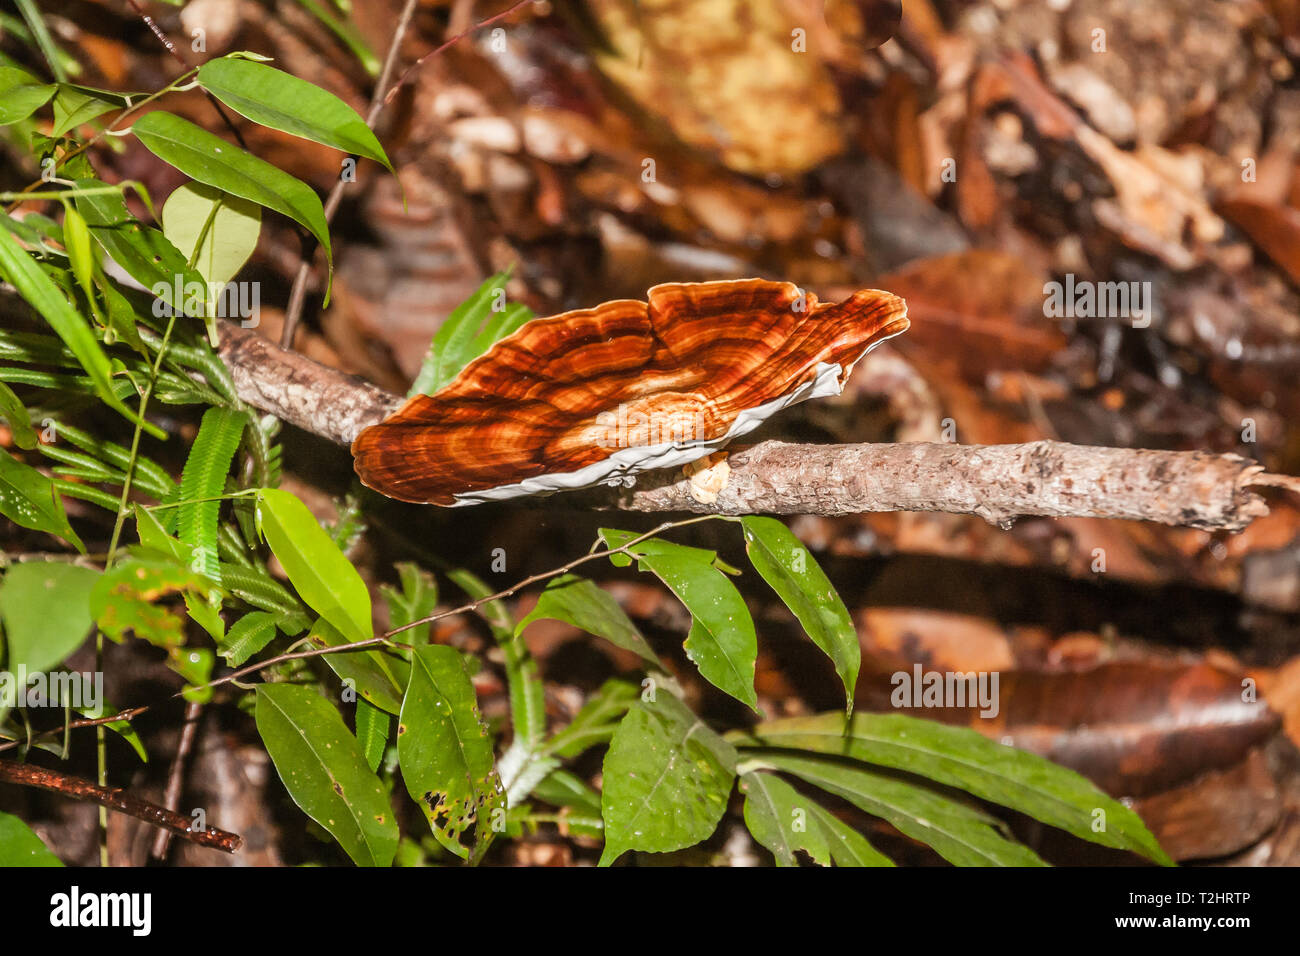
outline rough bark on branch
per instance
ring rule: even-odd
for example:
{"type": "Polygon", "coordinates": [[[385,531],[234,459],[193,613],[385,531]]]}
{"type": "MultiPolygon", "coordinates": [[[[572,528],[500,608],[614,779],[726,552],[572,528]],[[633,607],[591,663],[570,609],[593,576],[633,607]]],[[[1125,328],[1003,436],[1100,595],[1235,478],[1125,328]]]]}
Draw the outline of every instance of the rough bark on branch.
{"type": "MultiPolygon", "coordinates": [[[[1210,530],[1238,531],[1269,510],[1252,488],[1273,485],[1300,492],[1300,479],[1265,473],[1261,465],[1237,455],[1079,446],[1050,440],[1012,445],[974,446],[939,443],[804,445],[768,442],[730,454],[726,482],[713,503],[701,502],[692,492],[692,484],[678,473],[641,475],[633,488],[603,488],[564,495],[564,505],[656,512],[812,514],[825,515],[893,511],[928,511],[975,514],[1001,526],[1028,515],[1135,519],[1210,530]]],[[[247,330],[223,322],[221,350],[242,399],[307,431],[347,445],[363,427],[381,420],[402,403],[401,398],[277,346],[247,330]]]]}

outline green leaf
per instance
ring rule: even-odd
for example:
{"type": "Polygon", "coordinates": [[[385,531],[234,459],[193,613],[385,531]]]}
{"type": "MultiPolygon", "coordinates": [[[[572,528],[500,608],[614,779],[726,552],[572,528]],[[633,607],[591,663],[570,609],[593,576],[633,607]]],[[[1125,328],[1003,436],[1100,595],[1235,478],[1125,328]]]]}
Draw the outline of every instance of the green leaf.
{"type": "Polygon", "coordinates": [[[257,728],[279,775],[292,799],[306,814],[331,833],[358,866],[389,866],[395,854],[400,834],[384,785],[368,767],[355,737],[347,729],[338,711],[312,688],[287,684],[265,684],[258,686],[255,712],[257,728]]]}
{"type": "Polygon", "coordinates": [[[0,65],[0,126],[9,125],[25,119],[42,107],[57,92],[57,85],[41,83],[35,76],[17,67],[8,65],[0,65]]]}
{"type": "Polygon", "coordinates": [[[392,171],[392,167],[382,147],[361,116],[339,98],[314,84],[264,64],[240,58],[225,57],[208,61],[198,71],[199,84],[233,109],[256,123],[376,161],[392,171]]]}
{"type": "Polygon", "coordinates": [[[251,656],[259,652],[274,638],[276,631],[276,616],[266,610],[246,613],[228,629],[220,649],[229,666],[237,668],[247,661],[251,656]]]}
{"type": "Polygon", "coordinates": [[[161,111],[152,111],[137,120],[131,128],[143,145],[161,159],[195,180],[281,213],[299,223],[315,237],[323,249],[332,275],[332,257],[328,226],[319,197],[309,186],[276,167],[175,115],[161,111]]]}
{"type": "Polygon", "coordinates": [[[741,519],[747,552],[752,564],[794,614],[810,638],[832,661],[845,689],[847,714],[852,715],[854,692],[859,670],[861,650],[857,633],[848,611],[829,580],[803,544],[783,523],[770,517],[748,516],[741,519]]]}
{"type": "Polygon", "coordinates": [[[137,504],[134,510],[136,521],[136,530],[142,547],[161,556],[171,558],[182,565],[190,563],[190,551],[176,538],[171,537],[153,512],[144,506],[137,504]]]}
{"type": "Polygon", "coordinates": [[[504,793],[495,770],[491,738],[481,720],[471,680],[458,650],[433,644],[413,650],[410,679],[402,704],[397,734],[399,762],[407,790],[421,808],[441,845],[460,856],[477,862],[493,838],[493,815],[505,807],[504,793]],[[464,846],[460,838],[473,827],[473,851],[464,846]]]}
{"type": "MultiPolygon", "coordinates": [[[[324,662],[363,699],[392,714],[397,714],[402,706],[401,694],[407,682],[407,663],[387,649],[350,651],[324,655],[324,662]]],[[[315,647],[335,647],[349,643],[338,630],[323,618],[316,621],[309,634],[309,640],[315,647]]]]}
{"type": "Polygon", "coordinates": [[[657,670],[663,668],[659,660],[635,626],[612,596],[591,581],[571,574],[567,574],[552,580],[542,592],[534,609],[516,625],[515,634],[521,634],[531,621],[547,619],[560,620],[609,641],[617,647],[635,653],[657,670]]]}
{"type": "Polygon", "coordinates": [[[738,786],[745,799],[743,814],[746,825],[756,840],[774,854],[777,867],[794,867],[800,865],[795,851],[803,850],[819,865],[830,866],[830,851],[823,833],[818,826],[807,827],[807,807],[812,802],[775,775],[750,771],[741,774],[738,786]]]}
{"type": "MultiPolygon", "coordinates": [[[[754,682],[757,640],[753,621],[741,595],[730,581],[713,563],[716,556],[713,552],[657,540],[646,540],[629,549],[644,570],[651,571],[672,590],[691,614],[692,625],[684,645],[687,655],[698,667],[700,674],[720,689],[757,710],[754,682]]],[[[638,537],[630,532],[600,528],[600,534],[609,548],[623,546],[638,537]]]]}
{"type": "MultiPolygon", "coordinates": [[[[132,422],[138,422],[138,417],[117,398],[112,388],[110,363],[86,321],[69,303],[57,286],[6,230],[0,228],[0,271],[17,289],[20,294],[46,321],[70,349],[89,376],[100,399],[132,422]]],[[[159,439],[166,439],[166,433],[154,426],[145,422],[144,429],[159,439]]]]}
{"type": "Polygon", "coordinates": [[[31,674],[46,671],[60,664],[85,641],[93,624],[88,598],[101,572],[63,562],[24,562],[12,566],[5,574],[0,587],[0,615],[3,619],[8,649],[7,669],[14,672],[22,665],[31,674]]]}
{"type": "Polygon", "coordinates": [[[129,97],[117,93],[71,84],[59,84],[53,103],[54,121],[50,134],[53,138],[58,138],[108,111],[129,105],[129,97]]]}
{"type": "Polygon", "coordinates": [[[179,493],[178,522],[177,531],[180,541],[191,549],[190,568],[221,584],[217,542],[218,517],[221,502],[215,499],[225,491],[226,477],[248,419],[247,413],[227,408],[213,407],[204,412],[198,433],[189,453],[183,470],[179,493]]]}
{"type": "Polygon", "coordinates": [[[97,308],[95,293],[95,277],[96,263],[89,230],[85,221],[71,204],[65,206],[64,227],[65,244],[72,272],[93,311],[97,308]]]}
{"type": "Polygon", "coordinates": [[[0,449],[0,514],[20,526],[50,533],[63,538],[73,544],[80,552],[85,553],[85,547],[68,522],[63,505],[50,479],[34,468],[17,460],[4,449],[0,449]]]}
{"type": "Polygon", "coordinates": [[[654,704],[638,702],[629,712],[614,735],[603,765],[602,815],[605,826],[606,843],[599,864],[606,867],[627,850],[665,852],[685,848],[711,836],[724,812],[735,774],[736,754],[733,748],[710,729],[673,695],[660,691],[654,704]]]}
{"type": "Polygon", "coordinates": [[[30,830],[22,820],[16,816],[0,812],[0,867],[63,867],[62,862],[49,850],[38,836],[30,830]]]}
{"type": "MultiPolygon", "coordinates": [[[[129,212],[122,193],[76,197],[76,207],[85,219],[92,235],[110,257],[132,278],[173,309],[181,313],[203,315],[206,309],[185,310],[189,289],[196,289],[201,292],[200,301],[206,302],[206,288],[198,271],[188,266],[187,258],[157,229],[143,225],[129,212]]],[[[101,187],[103,183],[94,179],[78,179],[77,188],[101,187]]]]}
{"type": "Polygon", "coordinates": [[[407,395],[432,394],[451,382],[468,363],[484,353],[498,340],[514,332],[533,317],[533,312],[524,305],[505,303],[504,288],[510,276],[507,270],[490,277],[464,302],[451,313],[436,332],[420,370],[407,395]]]}
{"type": "Polygon", "coordinates": [[[1046,865],[1031,849],[1001,834],[999,821],[979,809],[894,776],[873,771],[861,765],[851,765],[821,758],[765,752],[758,753],[758,759],[778,770],[792,774],[853,804],[863,811],[886,820],[904,835],[930,846],[946,860],[958,866],[1042,866],[1046,865]]]}
{"type": "Polygon", "coordinates": [[[22,402],[8,385],[0,381],[0,418],[5,419],[16,445],[20,448],[27,450],[35,448],[38,443],[38,437],[31,425],[30,415],[22,402]]]}
{"type": "MultiPolygon", "coordinates": [[[[164,204],[162,211],[163,233],[188,261],[194,261],[196,269],[213,289],[223,286],[236,275],[256,249],[261,225],[261,208],[255,204],[201,183],[189,182],[175,189],[164,204]],[[194,250],[202,234],[203,242],[196,257],[194,250]]],[[[216,296],[208,302],[209,315],[216,312],[216,296]]]]}
{"type": "Polygon", "coordinates": [[[391,715],[373,706],[363,699],[359,699],[357,703],[356,716],[356,734],[368,767],[373,771],[377,769],[385,751],[391,727],[391,715]]]}
{"type": "Polygon", "coordinates": [[[837,755],[916,774],[965,791],[996,804],[1006,806],[1089,841],[1133,852],[1164,865],[1173,864],[1135,813],[1108,796],[1078,774],[1035,755],[998,744],[973,731],[897,714],[857,714],[848,722],[841,713],[770,721],[757,725],[748,741],[764,746],[837,755]],[[1104,819],[1106,828],[1095,833],[1093,822],[1104,819]]]}
{"type": "Polygon", "coordinates": [[[258,494],[257,521],[259,529],[304,602],[334,626],[350,642],[366,640],[373,636],[370,596],[365,584],[354,566],[338,549],[304,504],[291,493],[277,489],[261,489],[258,494]]]}
{"type": "Polygon", "coordinates": [[[809,806],[809,814],[821,828],[834,863],[838,867],[860,867],[893,866],[893,862],[879,852],[860,834],[823,807],[814,803],[809,806]]]}

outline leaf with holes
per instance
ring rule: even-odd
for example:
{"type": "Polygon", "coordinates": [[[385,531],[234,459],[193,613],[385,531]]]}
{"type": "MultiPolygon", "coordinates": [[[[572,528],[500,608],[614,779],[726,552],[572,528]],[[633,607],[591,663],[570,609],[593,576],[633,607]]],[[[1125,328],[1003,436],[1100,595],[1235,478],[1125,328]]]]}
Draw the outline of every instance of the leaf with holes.
{"type": "Polygon", "coordinates": [[[457,855],[477,863],[494,836],[494,816],[505,809],[504,792],[494,766],[492,740],[480,718],[475,693],[461,654],[453,648],[435,645],[416,648],[412,654],[411,671],[399,718],[397,743],[400,768],[408,791],[424,813],[438,842],[457,855]],[[472,850],[461,841],[473,828],[472,850]]]}

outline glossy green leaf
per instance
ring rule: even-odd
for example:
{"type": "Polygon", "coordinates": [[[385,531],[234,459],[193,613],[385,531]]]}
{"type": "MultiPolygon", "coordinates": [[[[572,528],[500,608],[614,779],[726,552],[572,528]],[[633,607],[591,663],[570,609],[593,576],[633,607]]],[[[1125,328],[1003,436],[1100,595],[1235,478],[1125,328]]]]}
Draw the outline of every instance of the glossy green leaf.
{"type": "Polygon", "coordinates": [[[247,413],[228,408],[212,407],[203,414],[199,430],[185,462],[179,493],[181,503],[177,509],[177,535],[180,541],[190,549],[192,570],[203,574],[217,584],[221,584],[217,542],[218,516],[221,502],[217,498],[225,492],[226,477],[248,419],[247,413]]]}
{"type": "Polygon", "coordinates": [[[439,843],[463,858],[478,861],[493,838],[494,815],[505,810],[505,795],[493,764],[492,740],[479,716],[476,697],[461,654],[453,648],[433,644],[413,650],[410,679],[402,704],[397,734],[399,762],[406,787],[427,818],[439,843]],[[473,828],[473,850],[465,846],[461,840],[473,828]]]}
{"type": "Polygon", "coordinates": [[[810,817],[815,820],[821,829],[833,861],[837,867],[862,867],[893,866],[893,862],[878,851],[863,836],[824,807],[814,803],[809,806],[810,817]]]}
{"type": "Polygon", "coordinates": [[[257,515],[258,527],[304,602],[334,626],[350,643],[373,637],[370,596],[365,584],[354,566],[338,549],[304,504],[291,493],[277,489],[261,489],[258,494],[257,515]]]}
{"type": "Polygon", "coordinates": [[[126,107],[130,98],[120,94],[72,84],[59,84],[53,102],[54,122],[50,132],[51,136],[57,138],[109,111],[126,107]]]}
{"type": "Polygon", "coordinates": [[[758,759],[778,770],[792,774],[853,804],[868,813],[886,820],[904,835],[930,846],[946,860],[958,866],[1042,866],[1047,865],[1029,848],[1003,835],[999,821],[981,810],[895,776],[877,772],[864,767],[815,757],[765,752],[757,754],[758,759]]]}
{"type": "Polygon", "coordinates": [[[244,59],[224,57],[207,61],[198,71],[199,84],[233,109],[256,123],[376,161],[392,171],[392,167],[381,145],[360,115],[339,98],[318,86],[265,64],[244,59]]]}
{"type": "Polygon", "coordinates": [[[660,690],[654,703],[637,702],[615,732],[603,765],[602,817],[605,825],[605,845],[599,865],[610,865],[626,850],[666,852],[694,845],[712,834],[725,811],[736,769],[736,754],[733,748],[705,725],[673,695],[660,690]]]}
{"type": "Polygon", "coordinates": [[[69,205],[65,207],[64,223],[65,244],[72,272],[92,308],[96,309],[95,288],[95,276],[96,266],[90,232],[84,219],[73,206],[69,205]]]}
{"type": "Polygon", "coordinates": [[[63,867],[62,862],[48,849],[40,838],[18,817],[7,813],[0,812],[0,867],[63,867]]]}
{"type": "Polygon", "coordinates": [[[7,669],[15,672],[21,665],[31,674],[46,671],[60,664],[88,638],[93,622],[90,607],[90,594],[101,573],[97,571],[63,562],[25,562],[13,565],[5,574],[0,586],[0,608],[8,650],[7,669]]]}
{"type": "Polygon", "coordinates": [[[1137,853],[1162,864],[1172,863],[1134,812],[1106,795],[1079,774],[1032,754],[993,742],[973,731],[898,714],[856,714],[847,724],[843,714],[825,714],[759,723],[748,740],[767,747],[803,750],[838,755],[922,776],[1016,810],[1089,841],[1137,853]],[[1104,820],[1104,829],[1094,832],[1093,823],[1104,820]]]}
{"type": "Polygon", "coordinates": [[[264,684],[257,687],[256,725],[274,765],[292,799],[306,814],[331,833],[358,866],[389,866],[395,854],[400,833],[385,788],[368,766],[355,737],[347,729],[338,711],[312,688],[287,684],[264,684]]]}
{"type": "MultiPolygon", "coordinates": [[[[143,225],[129,212],[122,194],[76,196],[76,206],[86,221],[92,235],[110,257],[133,279],[170,307],[197,317],[205,314],[206,306],[187,310],[185,306],[191,290],[197,291],[201,305],[206,302],[206,288],[198,271],[189,267],[186,258],[160,230],[143,225]]],[[[92,188],[105,185],[96,179],[81,179],[76,182],[77,188],[92,188]]]]}
{"type": "Polygon", "coordinates": [[[535,607],[516,627],[516,634],[520,633],[534,620],[552,619],[560,620],[609,641],[616,646],[636,654],[657,670],[663,666],[644,638],[613,597],[590,580],[567,573],[552,580],[541,593],[535,607]]]}
{"type": "Polygon", "coordinates": [[[58,88],[56,84],[45,84],[28,72],[14,66],[0,64],[0,127],[26,119],[39,109],[54,95],[58,88]]]}
{"type": "Polygon", "coordinates": [[[300,180],[186,120],[164,111],[153,111],[136,120],[131,129],[143,145],[161,159],[195,180],[278,212],[298,222],[316,238],[325,252],[327,262],[331,262],[331,247],[327,224],[320,199],[314,191],[300,180]]]}
{"type": "MultiPolygon", "coordinates": [[[[638,543],[631,550],[643,570],[649,570],[671,589],[691,614],[692,625],[684,645],[687,655],[697,666],[702,676],[720,689],[753,708],[757,708],[754,680],[757,640],[752,618],[741,595],[730,581],[714,564],[714,552],[652,539],[638,543]]],[[[638,537],[629,532],[601,528],[600,533],[609,548],[622,546],[638,537]]]]}
{"type": "Polygon", "coordinates": [[[20,526],[50,533],[67,540],[84,554],[86,548],[70,526],[62,503],[51,480],[36,469],[17,460],[4,449],[0,449],[0,514],[20,526]]]}
{"type": "Polygon", "coordinates": [[[738,786],[745,799],[743,814],[746,825],[755,840],[772,852],[778,867],[792,867],[800,865],[795,851],[804,851],[816,862],[824,866],[830,865],[830,852],[824,835],[819,826],[808,827],[808,805],[813,802],[775,775],[758,772],[747,772],[740,775],[738,786]]]}
{"type": "Polygon", "coordinates": [[[854,691],[859,671],[861,652],[857,632],[848,611],[829,580],[803,544],[783,523],[770,517],[748,516],[740,519],[749,557],[755,568],[794,614],[810,638],[832,661],[845,689],[847,713],[852,714],[854,691]]]}
{"type": "Polygon", "coordinates": [[[496,341],[514,332],[533,317],[532,311],[522,304],[506,303],[504,289],[509,277],[508,271],[491,276],[464,302],[449,315],[435,334],[420,370],[408,393],[408,397],[418,394],[432,394],[452,381],[469,362],[486,352],[496,341]]]}

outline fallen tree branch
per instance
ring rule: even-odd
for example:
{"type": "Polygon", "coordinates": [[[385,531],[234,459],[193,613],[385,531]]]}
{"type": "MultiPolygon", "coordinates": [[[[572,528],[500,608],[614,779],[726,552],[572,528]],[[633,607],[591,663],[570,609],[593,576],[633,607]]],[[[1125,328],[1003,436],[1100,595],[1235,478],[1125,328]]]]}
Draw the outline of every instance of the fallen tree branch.
{"type": "MultiPolygon", "coordinates": [[[[974,514],[1004,527],[1019,516],[1122,518],[1203,529],[1238,531],[1269,510],[1252,488],[1271,485],[1300,492],[1300,479],[1265,473],[1261,465],[1237,455],[1079,446],[1052,440],[1010,445],[977,446],[937,443],[806,445],[766,442],[732,454],[727,461],[730,473],[714,502],[697,500],[690,481],[673,472],[641,475],[633,488],[603,488],[564,495],[565,505],[650,512],[811,514],[826,515],[894,511],[927,511],[974,514]]],[[[220,350],[242,399],[303,429],[341,444],[349,444],[361,429],[383,419],[401,404],[402,398],[278,347],[253,332],[225,323],[220,350]]]]}
{"type": "Polygon", "coordinates": [[[102,787],[88,780],[63,774],[32,765],[3,760],[0,764],[0,781],[47,790],[73,799],[93,802],[109,809],[129,815],[200,845],[234,854],[242,845],[242,839],[239,835],[213,827],[195,830],[192,818],[132,796],[121,789],[102,787]]]}

